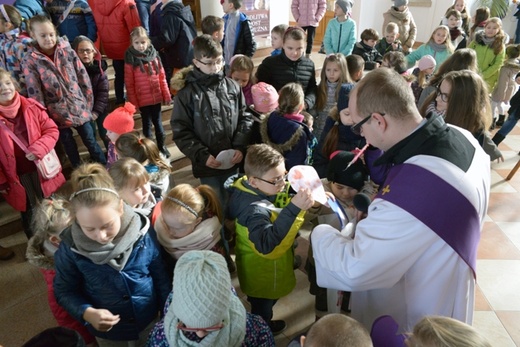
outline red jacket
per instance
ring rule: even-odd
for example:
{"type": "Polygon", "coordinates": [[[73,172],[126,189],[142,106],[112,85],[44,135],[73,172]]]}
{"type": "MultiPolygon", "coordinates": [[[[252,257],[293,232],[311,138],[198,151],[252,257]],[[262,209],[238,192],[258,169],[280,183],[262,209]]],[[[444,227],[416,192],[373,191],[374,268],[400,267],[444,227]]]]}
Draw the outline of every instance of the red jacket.
{"type": "MultiPolygon", "coordinates": [[[[27,127],[29,148],[27,149],[40,159],[53,149],[58,139],[59,133],[58,129],[55,123],[50,119],[43,106],[34,100],[26,98],[20,95],[22,113],[27,127]]],[[[7,185],[7,193],[3,195],[7,202],[14,208],[19,211],[25,211],[26,207],[26,194],[25,189],[21,184],[18,176],[16,172],[16,164],[14,152],[14,143],[10,136],[0,128],[0,185],[7,185]]],[[[49,180],[45,180],[40,176],[40,182],[43,194],[46,198],[53,193],[66,181],[64,177],[61,173],[49,180]]],[[[4,118],[0,116],[0,121],[5,122],[4,118]]]]}
{"type": "Polygon", "coordinates": [[[89,3],[92,9],[98,32],[103,48],[104,52],[110,59],[119,60],[124,60],[124,56],[126,49],[131,45],[130,36],[130,32],[136,27],[141,25],[138,12],[134,0],[90,0],[89,3]]]}
{"type": "Polygon", "coordinates": [[[141,71],[141,66],[132,66],[131,64],[125,63],[125,73],[124,75],[128,101],[138,108],[140,107],[153,105],[161,103],[171,103],[171,95],[166,81],[164,69],[161,64],[159,58],[156,58],[153,62],[143,65],[145,72],[141,71]],[[152,69],[152,73],[150,74],[148,69],[152,69]],[[159,66],[159,71],[154,67],[159,66]]]}

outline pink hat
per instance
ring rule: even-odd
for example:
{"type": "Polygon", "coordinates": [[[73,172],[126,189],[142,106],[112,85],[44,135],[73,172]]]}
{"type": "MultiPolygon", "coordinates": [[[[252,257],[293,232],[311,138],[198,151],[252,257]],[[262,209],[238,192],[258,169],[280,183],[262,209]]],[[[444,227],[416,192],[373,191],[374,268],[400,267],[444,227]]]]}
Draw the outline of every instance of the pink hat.
{"type": "Polygon", "coordinates": [[[252,86],[251,90],[253,101],[254,106],[256,111],[262,113],[268,113],[274,111],[278,106],[278,94],[275,88],[272,86],[263,82],[260,82],[252,86]]]}
{"type": "Polygon", "coordinates": [[[419,60],[418,65],[420,71],[423,71],[430,68],[435,68],[436,66],[436,62],[434,58],[430,55],[425,55],[419,60]]]}
{"type": "Polygon", "coordinates": [[[124,106],[116,108],[116,109],[106,116],[103,122],[103,126],[105,129],[117,134],[121,135],[132,131],[134,127],[134,119],[133,117],[136,110],[135,106],[129,102],[125,102],[124,106]]]}

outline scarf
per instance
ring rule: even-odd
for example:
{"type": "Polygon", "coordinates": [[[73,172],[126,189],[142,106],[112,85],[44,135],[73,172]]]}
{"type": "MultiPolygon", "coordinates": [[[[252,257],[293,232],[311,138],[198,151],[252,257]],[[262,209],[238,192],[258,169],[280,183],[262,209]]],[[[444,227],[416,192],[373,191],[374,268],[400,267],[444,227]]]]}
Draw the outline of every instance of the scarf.
{"type": "Polygon", "coordinates": [[[283,115],[284,118],[296,121],[302,123],[304,119],[304,116],[302,114],[298,113],[288,113],[283,115]]]}
{"type": "Polygon", "coordinates": [[[495,40],[495,37],[491,38],[489,38],[483,34],[482,34],[481,38],[483,43],[489,47],[492,48],[492,46],[495,40]]]}
{"type": "Polygon", "coordinates": [[[156,199],[153,194],[154,193],[150,193],[148,199],[145,203],[141,204],[140,204],[133,208],[134,211],[146,216],[150,216],[151,213],[153,209],[157,203],[156,199]]]}
{"type": "Polygon", "coordinates": [[[427,117],[428,118],[432,117],[429,115],[432,114],[435,116],[440,116],[444,118],[445,116],[446,110],[442,111],[438,111],[436,108],[436,102],[434,99],[428,106],[426,109],[426,113],[427,117]]]}
{"type": "Polygon", "coordinates": [[[228,311],[223,313],[223,317],[224,327],[217,331],[211,332],[199,342],[190,340],[182,330],[178,330],[177,326],[180,319],[176,316],[171,308],[166,313],[164,319],[164,332],[167,340],[170,346],[185,347],[203,347],[216,346],[237,347],[241,346],[246,334],[246,322],[247,320],[246,311],[240,299],[230,291],[228,294],[232,296],[230,306],[228,311]]]}
{"type": "Polygon", "coordinates": [[[128,205],[124,204],[124,210],[121,219],[121,226],[119,232],[112,242],[105,245],[100,244],[86,236],[79,225],[75,221],[71,227],[71,234],[75,245],[73,250],[77,253],[82,255],[89,259],[94,263],[98,265],[102,265],[107,264],[116,270],[121,271],[125,266],[132,252],[135,242],[147,232],[149,226],[149,222],[147,218],[142,218],[145,222],[143,226],[141,215],[137,213],[128,205]]]}
{"type": "Polygon", "coordinates": [[[144,64],[153,64],[153,68],[148,69],[148,74],[153,76],[154,70],[159,74],[159,72],[162,67],[160,60],[161,59],[157,59],[157,53],[154,47],[150,44],[148,48],[144,52],[140,52],[130,46],[125,53],[125,63],[130,64],[134,67],[139,66],[142,73],[146,72],[145,71],[144,64]]]}
{"type": "Polygon", "coordinates": [[[185,253],[191,250],[211,250],[220,240],[220,233],[221,225],[217,217],[216,216],[206,219],[197,226],[192,233],[179,239],[171,239],[164,227],[163,223],[156,221],[154,226],[156,231],[159,242],[164,248],[173,258],[178,259],[185,253]]]}
{"type": "Polygon", "coordinates": [[[428,44],[436,53],[444,51],[447,49],[446,44],[437,44],[432,40],[428,42],[428,44]]]}
{"type": "Polygon", "coordinates": [[[2,105],[0,107],[0,113],[4,118],[12,120],[13,119],[17,117],[21,104],[21,99],[19,93],[15,91],[13,99],[11,104],[6,106],[2,105]]]}
{"type": "Polygon", "coordinates": [[[457,26],[456,28],[451,28],[449,29],[450,33],[451,40],[453,41],[457,39],[462,33],[461,28],[460,30],[457,26]]]}

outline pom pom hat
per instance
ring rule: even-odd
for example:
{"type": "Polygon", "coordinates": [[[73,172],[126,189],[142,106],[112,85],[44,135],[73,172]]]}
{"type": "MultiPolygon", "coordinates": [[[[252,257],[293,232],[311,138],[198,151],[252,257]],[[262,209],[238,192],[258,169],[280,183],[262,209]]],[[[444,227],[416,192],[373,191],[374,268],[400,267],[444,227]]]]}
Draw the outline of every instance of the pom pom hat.
{"type": "Polygon", "coordinates": [[[103,127],[107,130],[120,135],[130,132],[134,129],[134,119],[133,117],[136,110],[135,106],[129,102],[125,102],[124,106],[117,108],[109,114],[108,114],[103,122],[103,127]]]}

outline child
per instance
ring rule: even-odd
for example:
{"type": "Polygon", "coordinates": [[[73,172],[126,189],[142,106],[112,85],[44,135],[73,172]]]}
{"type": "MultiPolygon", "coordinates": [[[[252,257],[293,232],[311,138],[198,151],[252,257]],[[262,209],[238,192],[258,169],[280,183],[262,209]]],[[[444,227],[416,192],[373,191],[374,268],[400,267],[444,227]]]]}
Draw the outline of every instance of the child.
{"type": "Polygon", "coordinates": [[[168,161],[165,160],[161,155],[155,143],[151,140],[146,138],[142,138],[134,132],[123,133],[116,141],[115,146],[117,153],[120,158],[130,157],[135,159],[142,164],[150,175],[150,182],[162,192],[159,195],[165,195],[169,191],[171,167],[168,161]]]}
{"type": "Polygon", "coordinates": [[[467,47],[467,37],[466,33],[462,30],[462,17],[459,11],[453,9],[453,10],[448,11],[442,21],[442,24],[447,26],[449,28],[451,41],[453,46],[456,50],[467,47]]]}
{"type": "Polygon", "coordinates": [[[295,286],[295,277],[293,267],[293,242],[304,221],[304,215],[314,202],[308,189],[300,190],[292,199],[288,195],[289,187],[285,180],[286,174],[284,156],[264,143],[248,147],[245,165],[245,175],[233,182],[230,203],[230,211],[235,219],[237,236],[235,249],[238,274],[241,290],[246,294],[251,305],[251,313],[260,315],[269,325],[274,335],[281,333],[287,327],[283,320],[272,320],[273,314],[272,308],[278,299],[290,293],[295,286]]]}
{"type": "Polygon", "coordinates": [[[118,155],[115,146],[117,139],[122,135],[133,131],[134,127],[134,119],[135,107],[130,102],[126,102],[123,107],[119,107],[107,115],[103,123],[103,127],[107,130],[107,137],[109,140],[107,156],[107,170],[118,160],[118,155]]]}
{"type": "Polygon", "coordinates": [[[273,49],[275,49],[271,52],[271,56],[275,56],[280,54],[282,51],[283,43],[283,39],[285,31],[288,29],[288,25],[284,24],[282,24],[275,26],[271,31],[271,44],[273,49]]]}
{"type": "Polygon", "coordinates": [[[415,97],[416,105],[418,102],[420,97],[423,90],[427,85],[434,71],[436,66],[436,62],[434,58],[430,55],[425,55],[420,59],[418,63],[418,67],[414,69],[412,73],[416,78],[416,80],[412,82],[412,89],[415,97]]]}
{"type": "Polygon", "coordinates": [[[156,51],[146,33],[144,27],[135,27],[130,34],[132,44],[125,53],[125,82],[128,100],[134,105],[139,108],[141,114],[144,136],[148,138],[152,138],[151,127],[153,122],[155,130],[156,143],[161,153],[169,158],[171,154],[165,145],[165,135],[162,121],[161,106],[171,104],[171,97],[164,70],[156,51]]]}
{"type": "Polygon", "coordinates": [[[0,14],[0,51],[4,53],[0,55],[0,67],[5,69],[11,73],[20,86],[20,93],[25,96],[27,95],[25,88],[25,78],[22,72],[22,68],[21,64],[24,57],[27,52],[27,47],[32,40],[29,35],[29,34],[22,30],[21,26],[24,21],[17,9],[13,6],[5,4],[1,4],[0,6],[3,10],[0,14]]]}
{"type": "Polygon", "coordinates": [[[85,68],[76,53],[65,39],[57,37],[56,29],[48,17],[37,15],[31,19],[29,25],[33,42],[24,58],[22,65],[26,81],[28,96],[36,100],[46,107],[50,117],[59,127],[59,138],[71,163],[73,168],[78,167],[81,161],[76,142],[74,138],[72,128],[76,130],[90,153],[91,159],[104,165],[106,161],[105,157],[95,138],[92,128],[89,123],[92,119],[93,94],[89,76],[85,68]]]}
{"type": "Polygon", "coordinates": [[[355,45],[352,53],[361,56],[365,61],[365,70],[372,70],[379,67],[382,61],[382,55],[374,47],[379,37],[378,33],[373,29],[365,29],[361,34],[361,41],[355,45]]]}
{"type": "Polygon", "coordinates": [[[429,347],[446,346],[469,347],[490,347],[493,345],[473,327],[460,321],[449,317],[433,316],[428,316],[421,319],[414,327],[413,332],[406,341],[406,346],[413,347],[429,347]]]}
{"type": "Polygon", "coordinates": [[[22,225],[27,238],[31,237],[33,233],[30,224],[32,217],[32,211],[36,206],[38,201],[49,196],[65,183],[65,179],[61,172],[53,178],[45,179],[39,174],[34,161],[42,159],[46,155],[54,148],[58,138],[59,132],[55,123],[50,119],[42,105],[34,100],[23,97],[16,90],[16,82],[9,72],[0,68],[0,153],[0,194],[14,209],[21,212],[22,225]],[[7,129],[15,135],[27,147],[25,151],[12,137],[7,129]]]}
{"type": "Polygon", "coordinates": [[[490,9],[487,7],[479,7],[476,11],[475,15],[473,19],[473,26],[471,27],[470,34],[470,42],[474,41],[475,40],[475,36],[477,32],[483,31],[488,19],[490,18],[490,9]]]}
{"type": "Polygon", "coordinates": [[[125,64],[124,60],[126,51],[131,44],[130,33],[134,28],[141,25],[138,11],[134,0],[123,0],[115,2],[107,2],[104,0],[90,0],[89,5],[90,3],[96,23],[100,40],[103,44],[104,53],[112,60],[112,65],[115,72],[114,86],[116,98],[116,105],[119,106],[123,105],[125,101],[124,93],[125,81],[124,72],[125,74],[125,64]]]}
{"type": "MultiPolygon", "coordinates": [[[[520,105],[520,89],[518,89],[514,96],[510,99],[510,107],[508,111],[509,116],[502,126],[500,130],[496,133],[492,139],[493,142],[498,146],[505,138],[514,128],[520,117],[519,107],[520,105]]],[[[520,73],[518,73],[515,78],[515,82],[520,86],[520,73]]]]}
{"type": "Polygon", "coordinates": [[[156,187],[151,186],[150,181],[150,177],[143,165],[133,158],[121,158],[110,168],[109,173],[114,182],[114,185],[122,200],[136,211],[150,218],[159,198],[162,199],[160,192],[156,187]],[[159,192],[157,196],[155,195],[159,192]]]}
{"type": "Polygon", "coordinates": [[[292,14],[298,25],[300,27],[306,32],[307,39],[306,54],[307,58],[309,58],[311,53],[316,29],[324,16],[326,11],[326,0],[292,0],[291,7],[292,14]]]}
{"type": "Polygon", "coordinates": [[[502,29],[502,23],[500,19],[496,17],[493,17],[488,20],[485,25],[484,30],[476,33],[475,36],[475,40],[470,43],[468,47],[474,49],[476,52],[478,65],[480,73],[487,85],[489,91],[493,91],[498,79],[500,68],[502,67],[505,57],[505,48],[504,41],[505,35],[502,29]]]}
{"type": "Polygon", "coordinates": [[[224,37],[224,21],[222,18],[210,15],[208,15],[202,20],[201,24],[201,28],[202,34],[206,34],[211,36],[215,40],[220,43],[224,37]]]}
{"type": "Polygon", "coordinates": [[[220,254],[225,257],[226,255],[220,232],[223,220],[223,216],[220,203],[215,192],[210,186],[200,185],[195,188],[188,184],[180,184],[169,191],[164,200],[159,203],[157,211],[152,218],[152,222],[157,233],[158,241],[169,254],[176,260],[188,251],[195,250],[211,250],[220,254]]]}
{"type": "Polygon", "coordinates": [[[319,139],[323,130],[325,123],[330,111],[337,103],[338,95],[342,85],[345,83],[351,83],[351,80],[345,57],[340,53],[328,55],[324,61],[321,71],[321,78],[317,90],[317,98],[315,108],[316,113],[313,134],[319,139]]]}
{"type": "Polygon", "coordinates": [[[305,33],[301,28],[295,27],[289,27],[286,31],[283,38],[283,52],[279,55],[265,58],[257,69],[256,75],[258,82],[264,82],[271,85],[278,91],[288,83],[292,82],[301,83],[305,94],[305,105],[304,110],[308,110],[313,108],[316,100],[316,86],[315,69],[313,61],[303,56],[305,47],[305,33]]]}
{"type": "Polygon", "coordinates": [[[363,76],[363,74],[365,63],[364,59],[361,56],[352,54],[348,56],[346,56],[346,60],[349,73],[351,79],[354,83],[359,82],[359,81],[363,76]]]}
{"type": "Polygon", "coordinates": [[[399,36],[401,40],[403,51],[406,54],[411,53],[416,39],[417,29],[413,16],[408,7],[408,0],[394,0],[394,5],[386,12],[382,15],[384,19],[383,26],[384,31],[389,22],[393,22],[397,24],[399,28],[399,36]]]}
{"type": "Polygon", "coordinates": [[[33,215],[32,228],[35,231],[34,235],[29,241],[27,246],[26,257],[29,263],[40,268],[47,285],[48,296],[48,300],[51,311],[59,326],[75,330],[81,335],[87,345],[92,347],[96,346],[95,337],[90,333],[84,325],[70,316],[65,309],[58,304],[54,292],[53,283],[56,272],[54,261],[54,255],[58,248],[61,241],[60,233],[72,223],[72,218],[67,206],[68,204],[65,200],[59,199],[43,199],[33,215]]]}
{"type": "Polygon", "coordinates": [[[91,8],[86,0],[77,0],[73,1],[63,0],[47,0],[46,9],[50,16],[53,23],[56,27],[61,37],[66,36],[69,42],[73,42],[80,35],[88,37],[94,43],[97,39],[97,28],[91,8]]]}
{"type": "Polygon", "coordinates": [[[225,61],[225,71],[229,68],[231,58],[237,54],[242,54],[249,57],[253,56],[256,50],[256,44],[250,20],[245,13],[240,12],[243,0],[221,0],[222,7],[225,14],[224,17],[224,38],[222,42],[223,50],[223,54],[225,61]]]}
{"type": "Polygon", "coordinates": [[[356,26],[356,22],[351,18],[351,14],[353,3],[351,0],[338,0],[336,2],[334,11],[335,17],[328,22],[323,40],[326,54],[341,53],[345,56],[347,56],[351,54],[355,44],[357,35],[356,26]]]}
{"type": "Polygon", "coordinates": [[[408,63],[408,67],[413,67],[417,61],[425,55],[429,55],[433,56],[436,62],[436,66],[440,66],[454,51],[454,48],[450,39],[449,27],[442,25],[435,28],[428,42],[422,45],[416,50],[406,56],[408,63]]]}
{"type": "Polygon", "coordinates": [[[378,52],[383,56],[390,51],[397,51],[402,52],[403,50],[401,44],[399,40],[399,29],[396,23],[391,22],[386,25],[385,31],[385,36],[377,43],[375,47],[378,52]]]}
{"type": "MultiPolygon", "coordinates": [[[[108,103],[109,90],[109,86],[107,74],[105,72],[107,68],[107,64],[105,60],[101,58],[99,51],[95,48],[94,44],[88,37],[80,35],[76,37],[76,38],[72,44],[72,47],[76,52],[86,69],[90,79],[94,96],[94,105],[92,109],[93,118],[95,119],[100,137],[108,151],[108,145],[109,141],[106,136],[107,132],[103,125],[104,120],[106,116],[106,111],[108,103]]],[[[92,122],[93,129],[95,129],[94,122],[92,122]]]]}
{"type": "Polygon", "coordinates": [[[470,30],[469,26],[470,20],[467,9],[466,2],[465,0],[454,0],[454,4],[447,9],[446,14],[451,10],[457,10],[461,15],[462,24],[461,26],[463,31],[467,34],[469,34],[470,30]]]}
{"type": "Polygon", "coordinates": [[[89,332],[96,336],[99,346],[112,346],[115,341],[127,341],[139,346],[144,345],[171,288],[158,247],[152,235],[153,231],[147,218],[124,203],[115,189],[112,179],[104,167],[99,164],[84,164],[72,173],[71,181],[74,192],[69,199],[71,214],[75,221],[61,233],[61,243],[55,255],[56,276],[54,280],[55,295],[59,304],[65,308],[75,319],[86,325],[89,332]]]}
{"type": "Polygon", "coordinates": [[[299,165],[307,165],[312,163],[312,152],[317,143],[316,139],[307,126],[302,123],[304,117],[300,113],[303,108],[304,95],[301,86],[296,83],[289,83],[280,90],[278,103],[279,105],[278,110],[273,112],[263,120],[260,130],[263,142],[267,144],[283,154],[285,158],[285,165],[288,170],[294,166],[299,165]]]}
{"type": "Polygon", "coordinates": [[[238,83],[242,90],[245,100],[247,106],[253,105],[253,100],[251,92],[251,88],[253,84],[252,80],[253,76],[254,65],[252,60],[248,57],[243,55],[235,55],[231,60],[230,64],[230,68],[229,77],[238,83]]]}
{"type": "Polygon", "coordinates": [[[495,110],[498,110],[498,119],[496,122],[496,126],[502,126],[505,119],[504,104],[508,104],[513,94],[517,88],[515,81],[515,77],[520,71],[520,65],[518,61],[520,54],[520,47],[516,45],[509,45],[505,51],[507,59],[504,63],[500,70],[499,78],[491,96],[492,114],[495,120],[495,110]]]}
{"type": "Polygon", "coordinates": [[[252,116],[253,124],[251,128],[249,144],[255,144],[262,143],[262,138],[260,132],[260,127],[264,119],[270,114],[278,108],[278,94],[274,87],[263,82],[260,82],[252,86],[251,91],[253,103],[248,109],[252,116]]]}
{"type": "Polygon", "coordinates": [[[191,43],[197,35],[197,31],[193,15],[189,6],[184,6],[181,1],[173,0],[164,0],[162,4],[160,22],[159,35],[152,38],[152,43],[159,53],[165,71],[167,86],[173,74],[174,69],[180,69],[190,65],[193,58],[193,47],[191,43]]]}
{"type": "Polygon", "coordinates": [[[180,72],[178,81],[174,77],[175,88],[180,89],[175,98],[175,105],[170,121],[176,145],[192,161],[192,172],[195,177],[200,179],[202,184],[210,185],[216,192],[222,204],[224,212],[227,199],[227,192],[223,186],[226,179],[236,171],[245,151],[252,122],[250,116],[245,111],[244,101],[241,90],[237,83],[225,77],[222,71],[223,60],[222,55],[222,46],[207,35],[201,35],[194,40],[194,67],[180,72]],[[222,163],[216,160],[217,155],[224,150],[234,150],[229,167],[219,169],[222,163]]]}

